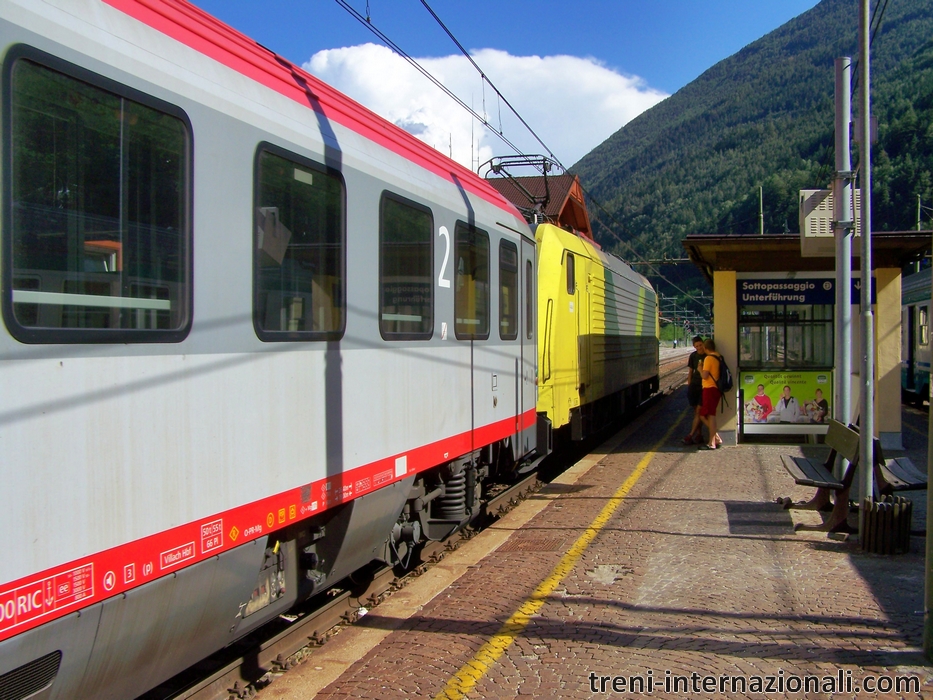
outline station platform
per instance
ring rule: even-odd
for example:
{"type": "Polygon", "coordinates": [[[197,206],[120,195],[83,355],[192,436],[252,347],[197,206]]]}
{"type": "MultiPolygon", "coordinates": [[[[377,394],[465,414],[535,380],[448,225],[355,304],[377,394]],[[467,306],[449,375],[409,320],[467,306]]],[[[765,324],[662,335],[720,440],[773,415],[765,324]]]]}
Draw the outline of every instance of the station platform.
{"type": "MultiPolygon", "coordinates": [[[[796,485],[781,465],[781,454],[824,455],[823,445],[743,444],[708,452],[680,444],[691,421],[683,388],[664,398],[600,448],[363,617],[258,694],[259,699],[423,698],[778,697],[933,697],[933,670],[922,658],[924,537],[913,535],[909,554],[883,556],[861,552],[856,538],[793,530],[795,522],[820,523],[819,512],[781,509],[777,497],[809,498],[814,490],[796,485]]],[[[916,465],[926,466],[926,414],[905,408],[905,448],[916,465]]],[[[924,530],[926,491],[909,494],[915,502],[913,530],[924,530]]]]}

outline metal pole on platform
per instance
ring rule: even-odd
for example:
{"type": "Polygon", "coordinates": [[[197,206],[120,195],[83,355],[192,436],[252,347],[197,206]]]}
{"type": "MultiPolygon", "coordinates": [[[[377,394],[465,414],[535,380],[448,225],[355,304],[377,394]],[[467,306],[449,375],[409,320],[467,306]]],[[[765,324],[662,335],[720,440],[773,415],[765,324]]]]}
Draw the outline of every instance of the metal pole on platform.
{"type": "MultiPolygon", "coordinates": [[[[926,536],[925,541],[925,586],[923,632],[923,648],[925,658],[929,661],[933,661],[933,536],[926,536]]],[[[928,485],[933,477],[933,398],[931,398],[931,405],[928,418],[928,432],[927,467],[928,485]]],[[[933,522],[933,488],[928,488],[926,502],[926,523],[929,530],[929,524],[933,522]]],[[[933,308],[933,298],[931,298],[931,308],[933,308]]]]}
{"type": "MultiPolygon", "coordinates": [[[[872,500],[873,496],[874,377],[874,339],[873,316],[871,305],[871,280],[872,268],[871,245],[871,115],[870,90],[870,0],[860,0],[859,42],[860,46],[860,137],[859,141],[861,190],[861,316],[860,423],[860,467],[863,477],[862,499],[872,500]]],[[[862,538],[865,533],[865,508],[859,508],[859,533],[862,538]]]]}
{"type": "Polygon", "coordinates": [[[836,374],[834,415],[844,424],[851,420],[851,353],[852,339],[851,296],[851,276],[852,236],[854,225],[852,202],[852,184],[850,135],[851,113],[851,57],[842,57],[835,60],[835,133],[836,175],[833,185],[834,217],[834,232],[836,247],[836,374]]]}

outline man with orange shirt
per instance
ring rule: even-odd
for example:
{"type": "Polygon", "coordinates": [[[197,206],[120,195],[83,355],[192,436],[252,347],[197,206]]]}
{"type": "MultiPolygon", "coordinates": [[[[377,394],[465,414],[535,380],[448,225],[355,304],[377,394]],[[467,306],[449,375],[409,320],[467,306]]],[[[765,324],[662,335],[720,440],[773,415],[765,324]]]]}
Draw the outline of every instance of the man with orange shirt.
{"type": "Polygon", "coordinates": [[[713,338],[707,338],[704,343],[706,354],[701,365],[702,387],[702,401],[700,409],[701,419],[708,429],[709,441],[702,449],[715,450],[722,444],[722,440],[717,431],[716,418],[716,411],[720,402],[721,394],[717,386],[717,382],[720,376],[721,356],[716,350],[716,346],[713,338]]]}

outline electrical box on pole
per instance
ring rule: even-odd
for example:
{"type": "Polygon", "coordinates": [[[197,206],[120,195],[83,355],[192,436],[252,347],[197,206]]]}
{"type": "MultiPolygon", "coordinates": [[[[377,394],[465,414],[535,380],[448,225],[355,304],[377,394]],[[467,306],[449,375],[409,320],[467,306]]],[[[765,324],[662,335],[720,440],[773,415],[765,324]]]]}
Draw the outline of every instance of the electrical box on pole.
{"type": "MultiPolygon", "coordinates": [[[[799,197],[799,217],[801,252],[801,257],[833,257],[836,252],[833,226],[834,216],[834,201],[832,189],[822,190],[801,190],[799,197]]],[[[861,228],[861,194],[859,190],[854,190],[854,240],[860,240],[861,228]]],[[[860,255],[860,248],[853,245],[852,251],[855,256],[860,255]]]]}

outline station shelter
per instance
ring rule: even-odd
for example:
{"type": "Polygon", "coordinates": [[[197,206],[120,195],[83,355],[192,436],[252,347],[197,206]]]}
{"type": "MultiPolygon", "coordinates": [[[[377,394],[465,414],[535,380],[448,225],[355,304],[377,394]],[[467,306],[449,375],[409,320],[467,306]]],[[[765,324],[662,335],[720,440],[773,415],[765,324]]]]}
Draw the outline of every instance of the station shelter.
{"type": "MultiPolygon", "coordinates": [[[[789,440],[826,433],[828,416],[847,422],[833,411],[835,383],[844,380],[835,369],[835,258],[830,244],[829,254],[810,255],[800,234],[768,234],[760,235],[688,235],[682,242],[691,261],[701,270],[713,289],[713,323],[716,346],[734,374],[735,392],[718,418],[720,436],[729,445],[752,435],[786,435],[789,440]],[[788,393],[793,400],[780,401],[788,393]]],[[[931,232],[872,232],[872,290],[875,372],[875,428],[884,448],[901,450],[901,280],[903,267],[921,258],[931,247],[931,232]]],[[[852,349],[850,387],[851,422],[855,420],[859,405],[860,341],[860,238],[852,237],[852,349]]]]}

